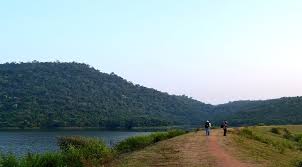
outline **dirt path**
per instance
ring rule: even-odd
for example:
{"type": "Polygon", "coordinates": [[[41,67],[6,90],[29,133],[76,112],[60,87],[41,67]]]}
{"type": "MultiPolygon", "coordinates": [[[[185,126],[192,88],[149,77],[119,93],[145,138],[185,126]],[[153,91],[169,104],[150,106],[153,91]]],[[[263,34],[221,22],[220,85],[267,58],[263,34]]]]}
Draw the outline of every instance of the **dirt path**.
{"type": "Polygon", "coordinates": [[[109,165],[111,167],[131,167],[197,167],[246,167],[250,166],[239,161],[235,158],[228,152],[224,148],[225,142],[224,144],[223,136],[220,137],[220,130],[213,130],[213,133],[208,137],[204,135],[204,132],[194,132],[164,141],[163,141],[139,151],[134,152],[120,157],[109,165]]]}
{"type": "Polygon", "coordinates": [[[214,158],[209,155],[205,142],[206,142],[203,133],[199,132],[197,133],[191,133],[160,142],[152,146],[146,148],[142,150],[131,153],[132,154],[125,155],[116,160],[109,165],[111,167],[211,167],[216,166],[214,158]]]}
{"type": "Polygon", "coordinates": [[[220,144],[218,138],[221,137],[225,137],[216,130],[210,135],[212,136],[207,137],[207,141],[208,149],[210,154],[215,157],[217,164],[218,167],[248,167],[248,165],[241,162],[236,159],[232,156],[226,151],[223,148],[220,144]]]}

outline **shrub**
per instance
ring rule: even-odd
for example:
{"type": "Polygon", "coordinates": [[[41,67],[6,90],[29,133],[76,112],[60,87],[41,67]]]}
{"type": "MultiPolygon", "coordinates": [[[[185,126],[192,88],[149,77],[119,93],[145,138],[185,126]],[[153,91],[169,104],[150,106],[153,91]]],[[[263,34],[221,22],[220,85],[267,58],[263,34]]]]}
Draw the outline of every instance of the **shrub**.
{"type": "Polygon", "coordinates": [[[283,129],[284,132],[283,137],[286,139],[290,140],[294,140],[295,136],[294,138],[294,135],[286,128],[283,129]]]}
{"type": "Polygon", "coordinates": [[[297,145],[298,149],[302,151],[302,134],[294,134],[292,138],[293,140],[293,141],[297,142],[297,145]]]}
{"type": "Polygon", "coordinates": [[[295,166],[296,167],[302,167],[302,160],[298,160],[300,161],[296,161],[295,166]]]}
{"type": "Polygon", "coordinates": [[[14,155],[13,154],[1,155],[0,166],[3,167],[64,167],[69,166],[68,164],[64,162],[64,159],[62,154],[60,153],[46,153],[44,154],[29,154],[24,157],[20,159],[19,159],[14,155]]]}
{"type": "Polygon", "coordinates": [[[1,155],[1,159],[0,163],[2,167],[18,167],[19,165],[18,159],[13,154],[9,154],[7,155],[1,155]]]}
{"type": "Polygon", "coordinates": [[[113,158],[113,153],[111,149],[106,146],[102,140],[99,140],[95,138],[91,138],[79,137],[76,136],[72,137],[62,137],[58,138],[58,144],[60,148],[66,156],[65,155],[65,160],[69,162],[76,161],[78,161],[77,164],[83,164],[87,163],[96,164],[101,164],[105,163],[113,158]]]}
{"type": "Polygon", "coordinates": [[[67,166],[67,163],[64,162],[64,159],[62,154],[60,153],[47,153],[43,154],[28,154],[25,158],[21,160],[20,165],[20,166],[25,167],[63,167],[67,166]]]}
{"type": "Polygon", "coordinates": [[[294,140],[300,144],[302,144],[302,134],[294,134],[294,140]]]}
{"type": "Polygon", "coordinates": [[[69,137],[58,137],[57,140],[58,146],[59,146],[61,150],[66,151],[71,147],[69,146],[73,146],[75,148],[82,148],[88,145],[89,145],[90,142],[92,142],[92,139],[90,139],[78,136],[71,136],[69,137]]]}
{"type": "Polygon", "coordinates": [[[83,167],[85,162],[86,162],[85,159],[84,159],[80,149],[75,149],[74,147],[70,146],[70,148],[65,151],[64,154],[64,160],[68,165],[68,167],[83,167]]]}
{"type": "Polygon", "coordinates": [[[302,133],[298,133],[297,135],[296,133],[296,136],[299,140],[299,142],[302,138],[302,133]]]}
{"type": "Polygon", "coordinates": [[[16,158],[13,154],[1,155],[0,158],[0,167],[85,167],[94,167],[101,166],[111,160],[115,156],[115,149],[119,153],[122,153],[136,150],[157,142],[163,140],[167,139],[186,133],[185,131],[179,130],[172,130],[167,132],[161,132],[153,133],[149,135],[145,136],[139,136],[131,137],[123,141],[117,145],[114,150],[107,147],[104,142],[95,138],[75,137],[62,137],[58,138],[58,144],[62,152],[58,152],[39,154],[27,154],[24,158],[20,159],[16,158]]]}
{"type": "Polygon", "coordinates": [[[271,131],[272,133],[280,135],[281,134],[280,129],[280,128],[273,127],[272,129],[271,127],[271,131]]]}

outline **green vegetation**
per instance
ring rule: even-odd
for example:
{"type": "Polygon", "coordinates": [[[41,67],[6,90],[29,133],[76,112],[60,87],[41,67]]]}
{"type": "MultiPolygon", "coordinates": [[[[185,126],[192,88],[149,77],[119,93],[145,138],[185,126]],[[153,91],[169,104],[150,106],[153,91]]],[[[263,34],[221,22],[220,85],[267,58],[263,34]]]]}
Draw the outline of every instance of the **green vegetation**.
{"type": "Polygon", "coordinates": [[[275,125],[298,124],[302,124],[302,116],[301,112],[302,108],[302,97],[284,97],[284,98],[268,100],[254,101],[240,101],[219,105],[214,110],[215,119],[221,120],[225,119],[230,120],[229,122],[233,125],[259,125],[257,124],[264,125],[275,125]]]}
{"type": "Polygon", "coordinates": [[[65,160],[66,156],[61,153],[47,153],[43,154],[29,154],[24,157],[21,159],[19,159],[15,156],[11,154],[6,155],[2,155],[0,161],[0,166],[7,167],[53,167],[65,167],[69,165],[65,160]]]}
{"type": "Polygon", "coordinates": [[[9,154],[0,156],[0,166],[7,167],[73,167],[97,167],[106,164],[111,161],[116,157],[123,153],[137,150],[145,147],[160,141],[184,134],[187,132],[180,130],[172,130],[165,132],[159,132],[144,136],[138,136],[129,138],[122,141],[113,148],[110,148],[105,145],[103,141],[95,138],[89,138],[73,136],[74,137],[62,137],[58,138],[58,144],[61,150],[62,151],[49,153],[39,154],[29,154],[19,160],[15,155],[9,154]]]}
{"type": "Polygon", "coordinates": [[[241,155],[242,159],[246,159],[249,161],[257,162],[260,164],[266,164],[262,166],[293,167],[298,167],[301,165],[302,159],[301,149],[302,145],[301,140],[301,136],[300,132],[302,131],[302,126],[272,126],[274,127],[266,126],[260,127],[250,127],[237,129],[232,131],[233,135],[232,134],[233,144],[239,151],[241,155]]]}
{"type": "Polygon", "coordinates": [[[130,129],[134,127],[147,127],[158,126],[199,124],[204,116],[208,114],[208,110],[211,106],[192,99],[185,96],[175,96],[131,83],[114,74],[105,74],[85,64],[73,63],[44,63],[34,62],[32,63],[10,63],[0,65],[0,128],[46,128],[71,127],[122,128],[130,129]]]}
{"type": "Polygon", "coordinates": [[[280,129],[281,131],[281,129],[277,127],[273,127],[271,130],[271,132],[277,134],[281,134],[280,129]]]}
{"type": "Polygon", "coordinates": [[[276,139],[273,138],[269,136],[254,132],[252,129],[246,128],[244,128],[239,131],[239,135],[240,135],[247,138],[259,141],[260,142],[270,145],[274,147],[279,151],[277,152],[283,153],[286,148],[293,149],[294,147],[294,145],[290,142],[286,140],[276,139]]]}
{"type": "Polygon", "coordinates": [[[137,136],[131,137],[121,142],[115,146],[115,150],[119,153],[124,153],[133,151],[144,148],[145,147],[154,143],[181,135],[186,133],[185,131],[181,130],[173,130],[166,132],[162,132],[152,133],[151,135],[145,136],[137,136]]]}
{"type": "Polygon", "coordinates": [[[74,162],[78,161],[77,164],[81,164],[82,163],[84,164],[89,162],[95,165],[98,164],[103,164],[112,159],[114,151],[107,147],[101,140],[93,138],[75,137],[60,137],[62,138],[58,138],[58,144],[65,155],[70,155],[72,156],[68,156],[70,162],[74,162]]]}
{"type": "Polygon", "coordinates": [[[226,119],[229,120],[231,126],[242,125],[253,125],[260,124],[264,125],[291,124],[302,124],[302,114],[299,113],[302,109],[302,97],[285,98],[262,101],[239,101],[215,106],[203,103],[188,97],[171,95],[138,85],[132,83],[118,76],[113,73],[109,74],[103,73],[85,64],[73,63],[62,63],[58,62],[48,63],[42,63],[34,61],[30,63],[12,63],[0,64],[0,128],[48,128],[81,127],[102,128],[111,129],[116,128],[131,129],[139,127],[155,127],[168,126],[199,125],[203,122],[208,119],[212,121],[213,125],[220,125],[221,121],[226,119]]]}

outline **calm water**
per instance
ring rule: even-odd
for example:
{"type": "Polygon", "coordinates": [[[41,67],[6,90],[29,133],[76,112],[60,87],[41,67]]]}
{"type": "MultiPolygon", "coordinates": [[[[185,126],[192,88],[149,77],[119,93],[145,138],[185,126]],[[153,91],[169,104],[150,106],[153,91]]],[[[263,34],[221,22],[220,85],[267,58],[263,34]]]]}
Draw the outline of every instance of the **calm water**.
{"type": "Polygon", "coordinates": [[[38,153],[58,150],[59,149],[56,142],[56,137],[61,136],[83,136],[96,137],[104,140],[105,143],[109,146],[111,146],[119,141],[132,136],[149,134],[151,132],[131,132],[109,131],[83,131],[77,131],[0,131],[0,146],[1,152],[7,153],[8,152],[16,154],[20,156],[25,154],[29,152],[38,153]]]}

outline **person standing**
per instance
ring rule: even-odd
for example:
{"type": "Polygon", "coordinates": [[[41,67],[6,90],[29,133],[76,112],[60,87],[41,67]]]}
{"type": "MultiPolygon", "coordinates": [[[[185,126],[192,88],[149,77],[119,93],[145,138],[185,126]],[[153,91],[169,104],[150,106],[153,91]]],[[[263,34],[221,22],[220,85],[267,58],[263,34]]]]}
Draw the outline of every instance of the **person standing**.
{"type": "Polygon", "coordinates": [[[222,126],[221,124],[221,128],[223,128],[224,134],[225,137],[227,134],[228,122],[227,121],[223,121],[222,126]]]}
{"type": "Polygon", "coordinates": [[[211,123],[207,120],[205,124],[206,137],[207,136],[211,135],[210,134],[211,123]]]}

